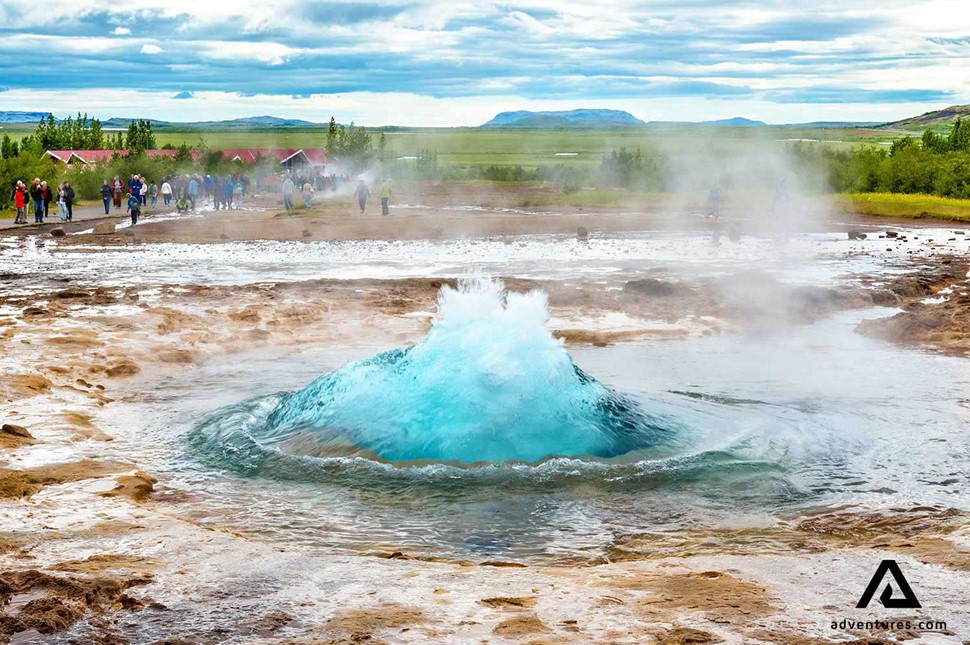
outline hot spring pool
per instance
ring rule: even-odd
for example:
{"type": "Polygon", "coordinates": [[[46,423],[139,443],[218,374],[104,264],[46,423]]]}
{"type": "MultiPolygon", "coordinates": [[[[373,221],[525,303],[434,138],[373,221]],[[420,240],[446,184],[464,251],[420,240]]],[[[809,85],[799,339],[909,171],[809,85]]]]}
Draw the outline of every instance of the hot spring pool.
{"type": "Polygon", "coordinates": [[[970,372],[964,359],[894,347],[853,333],[860,318],[886,315],[886,309],[846,312],[812,325],[780,328],[776,334],[728,335],[565,350],[542,329],[542,296],[520,296],[504,307],[486,287],[443,298],[441,320],[424,340],[412,348],[277,348],[219,360],[171,378],[104,420],[122,450],[167,478],[178,512],[204,524],[227,527],[258,539],[328,551],[355,552],[400,550],[423,556],[528,561],[580,561],[598,558],[615,542],[633,534],[655,540],[658,555],[679,552],[679,536],[711,530],[775,527],[804,510],[833,503],[879,506],[917,501],[959,507],[966,504],[970,372]],[[134,437],[131,413],[146,421],[134,437]]]}

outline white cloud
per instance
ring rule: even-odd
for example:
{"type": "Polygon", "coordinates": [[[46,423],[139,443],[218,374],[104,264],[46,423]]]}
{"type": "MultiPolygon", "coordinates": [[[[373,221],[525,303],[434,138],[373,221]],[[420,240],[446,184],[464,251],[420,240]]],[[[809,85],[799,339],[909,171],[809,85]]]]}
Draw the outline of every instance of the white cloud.
{"type": "Polygon", "coordinates": [[[140,48],[140,53],[148,55],[154,55],[159,54],[165,52],[160,46],[150,43],[146,43],[140,48]]]}
{"type": "Polygon", "coordinates": [[[124,27],[118,26],[111,32],[115,35],[131,35],[131,29],[124,27]]]}

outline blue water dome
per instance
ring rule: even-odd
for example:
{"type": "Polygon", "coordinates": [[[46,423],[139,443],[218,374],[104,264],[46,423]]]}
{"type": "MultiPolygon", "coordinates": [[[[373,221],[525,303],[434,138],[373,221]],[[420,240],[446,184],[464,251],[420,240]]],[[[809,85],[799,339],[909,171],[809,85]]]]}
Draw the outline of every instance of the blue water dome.
{"type": "Polygon", "coordinates": [[[316,443],[315,454],[365,455],[388,461],[440,461],[465,463],[517,461],[534,462],[553,457],[611,457],[660,442],[670,430],[664,420],[644,412],[634,401],[617,393],[582,372],[564,348],[544,325],[548,317],[546,296],[543,292],[506,293],[502,282],[477,277],[460,281],[456,289],[446,285],[439,294],[438,311],[429,334],[415,346],[393,350],[350,364],[315,381],[302,390],[285,396],[268,417],[260,439],[276,446],[316,443]]]}

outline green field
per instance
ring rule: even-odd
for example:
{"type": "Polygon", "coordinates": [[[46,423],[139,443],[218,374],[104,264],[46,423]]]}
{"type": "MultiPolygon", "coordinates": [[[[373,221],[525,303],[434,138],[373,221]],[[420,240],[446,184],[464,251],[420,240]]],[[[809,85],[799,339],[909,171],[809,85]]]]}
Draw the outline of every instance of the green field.
{"type": "Polygon", "coordinates": [[[837,195],[833,197],[842,207],[851,212],[868,215],[891,217],[948,219],[964,221],[970,221],[970,200],[965,200],[918,194],[880,193],[855,193],[846,195],[837,195]]]}
{"type": "MultiPolygon", "coordinates": [[[[744,128],[661,127],[608,130],[528,130],[458,128],[436,129],[391,129],[386,132],[388,156],[392,159],[417,155],[422,150],[435,150],[441,166],[522,166],[529,169],[557,164],[588,165],[599,163],[602,157],[615,149],[641,150],[644,156],[712,145],[729,146],[740,149],[761,146],[781,146],[797,142],[817,142],[826,146],[850,147],[864,144],[886,146],[904,133],[875,129],[838,128],[816,129],[801,129],[785,127],[744,128]]],[[[239,129],[211,130],[162,128],[155,131],[157,145],[197,145],[201,137],[212,148],[305,148],[326,146],[326,128],[282,128],[249,130],[239,129]]],[[[16,139],[32,132],[33,126],[14,125],[1,130],[16,139]]],[[[381,130],[372,130],[375,144],[381,130]]]]}

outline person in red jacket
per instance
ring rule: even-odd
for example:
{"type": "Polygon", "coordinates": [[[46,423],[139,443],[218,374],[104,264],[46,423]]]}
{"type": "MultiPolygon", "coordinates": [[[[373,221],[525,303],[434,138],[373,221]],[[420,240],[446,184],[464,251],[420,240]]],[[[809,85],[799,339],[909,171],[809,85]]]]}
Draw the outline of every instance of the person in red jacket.
{"type": "Polygon", "coordinates": [[[27,224],[26,214],[28,199],[25,185],[22,181],[18,181],[13,195],[16,214],[15,224],[27,224]]]}

